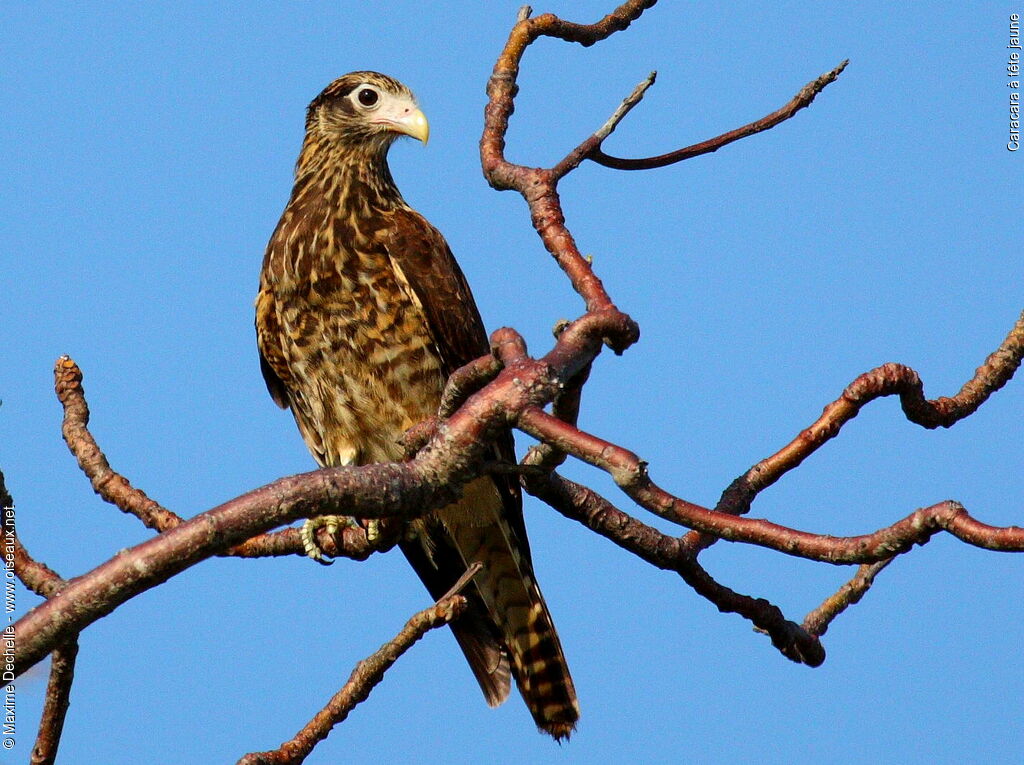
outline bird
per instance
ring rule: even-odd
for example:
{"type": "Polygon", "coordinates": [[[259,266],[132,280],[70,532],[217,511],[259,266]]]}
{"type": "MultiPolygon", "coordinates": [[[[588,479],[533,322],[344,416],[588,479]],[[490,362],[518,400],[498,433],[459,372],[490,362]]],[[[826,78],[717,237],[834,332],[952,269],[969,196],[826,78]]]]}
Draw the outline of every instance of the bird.
{"type": "MultiPolygon", "coordinates": [[[[336,79],[309,103],[291,195],[268,244],[261,268],[255,321],[261,371],[273,401],[291,412],[308,449],[321,467],[402,461],[401,437],[408,428],[436,414],[447,377],[460,366],[489,353],[488,337],[468,284],[443,235],[403,200],[389,169],[387,154],[398,137],[408,136],[427,144],[430,127],[412,92],[400,82],[379,72],[357,71],[336,79]]],[[[577,696],[554,623],[534,575],[518,484],[513,475],[486,475],[466,484],[460,500],[408,523],[399,546],[431,595],[438,600],[477,560],[484,566],[465,590],[467,611],[449,625],[489,705],[497,706],[509,696],[513,678],[538,728],[558,740],[569,738],[580,715],[577,696]]],[[[310,557],[323,559],[312,532],[347,520],[329,516],[308,520],[302,531],[310,557]]],[[[507,431],[494,445],[496,461],[515,462],[512,434],[507,431]]]]}

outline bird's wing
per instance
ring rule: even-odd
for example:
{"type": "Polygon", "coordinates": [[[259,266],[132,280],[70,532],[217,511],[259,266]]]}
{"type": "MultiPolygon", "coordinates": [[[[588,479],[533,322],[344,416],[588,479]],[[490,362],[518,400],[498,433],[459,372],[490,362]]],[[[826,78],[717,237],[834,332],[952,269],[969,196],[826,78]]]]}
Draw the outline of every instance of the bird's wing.
{"type": "MultiPolygon", "coordinates": [[[[465,593],[472,603],[465,616],[451,626],[490,706],[500,703],[509,695],[510,675],[514,675],[538,723],[561,736],[566,728],[557,722],[554,728],[547,724],[549,688],[567,688],[572,695],[570,678],[563,681],[564,658],[545,605],[534,580],[523,515],[521,491],[515,475],[495,475],[467,486],[463,504],[475,520],[457,524],[427,520],[421,530],[421,538],[401,545],[411,565],[435,598],[445,593],[473,559],[481,559],[488,565],[465,593]],[[531,674],[538,666],[546,687],[539,695],[530,690],[531,674]],[[496,505],[478,504],[467,496],[475,492],[498,500],[496,505]],[[532,645],[535,637],[542,657],[531,664],[534,653],[523,647],[524,640],[532,645]],[[510,613],[531,614],[528,623],[510,619],[510,613]],[[546,660],[549,654],[557,657],[553,663],[546,660]],[[546,670],[550,663],[558,669],[546,670]]],[[[385,243],[396,274],[413,303],[419,305],[426,318],[430,337],[446,376],[464,364],[489,352],[487,335],[469,287],[443,236],[418,213],[405,209],[397,211],[385,243]]],[[[495,441],[495,457],[514,465],[514,444],[511,432],[504,433],[495,441]]],[[[574,699],[563,704],[556,689],[558,715],[567,706],[571,720],[575,720],[574,699]]]]}
{"type": "Polygon", "coordinates": [[[280,408],[288,408],[290,402],[286,381],[290,380],[291,374],[287,364],[286,355],[281,343],[282,335],[278,320],[275,301],[271,292],[261,286],[256,302],[256,317],[255,321],[261,372],[269,392],[275,402],[280,408]]]}
{"type": "MultiPolygon", "coordinates": [[[[446,376],[474,359],[489,353],[489,343],[483,323],[469,286],[444,237],[421,215],[410,209],[403,208],[395,211],[385,245],[396,271],[413,300],[422,307],[434,347],[442,362],[442,373],[446,376]]],[[[521,488],[514,475],[493,476],[502,497],[507,519],[514,533],[521,552],[529,563],[530,556],[522,510],[521,488]]],[[[514,441],[510,431],[496,440],[497,457],[504,462],[515,465],[514,441]]]]}
{"type": "Polygon", "coordinates": [[[387,230],[385,245],[396,272],[405,282],[404,287],[411,292],[410,297],[423,308],[434,346],[441,359],[445,376],[466,363],[489,352],[489,345],[483,323],[467,282],[443,236],[419,214],[409,209],[398,209],[393,212],[390,226],[387,230]]]}

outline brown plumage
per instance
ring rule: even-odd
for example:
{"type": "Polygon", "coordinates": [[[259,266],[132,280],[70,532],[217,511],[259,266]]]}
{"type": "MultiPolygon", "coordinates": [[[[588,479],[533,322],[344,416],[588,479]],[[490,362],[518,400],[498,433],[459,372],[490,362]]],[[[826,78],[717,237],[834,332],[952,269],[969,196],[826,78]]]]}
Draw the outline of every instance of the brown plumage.
{"type": "MultiPolygon", "coordinates": [[[[427,140],[427,125],[409,89],[391,78],[374,72],[353,72],[333,82],[310,105],[292,195],[266,250],[256,304],[256,329],[262,371],[271,395],[280,406],[290,408],[305,442],[321,466],[401,460],[399,439],[406,429],[436,412],[445,380],[454,369],[488,352],[487,335],[468,286],[442,235],[401,199],[388,168],[386,154],[400,133],[427,140]]],[[[412,534],[400,546],[433,597],[441,597],[475,560],[485,565],[466,592],[471,608],[451,627],[490,705],[500,704],[508,695],[513,676],[538,726],[558,739],[569,735],[578,717],[577,699],[555,628],[533,575],[518,486],[514,480],[485,477],[468,484],[460,501],[411,524],[412,534]]],[[[510,433],[495,447],[503,460],[515,460],[510,433]]]]}

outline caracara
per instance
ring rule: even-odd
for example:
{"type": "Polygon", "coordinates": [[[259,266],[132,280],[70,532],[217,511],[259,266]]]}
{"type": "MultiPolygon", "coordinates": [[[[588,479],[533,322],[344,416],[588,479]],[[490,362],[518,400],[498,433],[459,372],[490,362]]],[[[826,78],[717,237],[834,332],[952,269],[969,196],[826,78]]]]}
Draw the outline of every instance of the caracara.
{"type": "MultiPolygon", "coordinates": [[[[468,285],[443,236],[403,200],[388,169],[387,152],[401,134],[427,142],[428,124],[409,89],[390,77],[374,72],[353,72],[331,83],[308,106],[305,134],[291,196],[266,250],[256,302],[256,331],[262,372],[271,395],[282,408],[290,408],[304,441],[320,466],[358,465],[403,459],[400,437],[410,427],[436,413],[445,381],[453,370],[489,352],[488,339],[468,285]]],[[[482,477],[465,486],[462,499],[411,523],[400,547],[433,597],[441,597],[475,560],[485,565],[465,592],[470,607],[451,627],[490,706],[506,700],[513,676],[538,727],[559,739],[571,734],[579,715],[576,696],[557,633],[533,574],[518,485],[511,477],[482,477]]],[[[316,527],[340,522],[316,518],[303,529],[311,556],[323,557],[312,537],[316,527]]],[[[498,458],[515,461],[510,432],[496,446],[498,458]]]]}

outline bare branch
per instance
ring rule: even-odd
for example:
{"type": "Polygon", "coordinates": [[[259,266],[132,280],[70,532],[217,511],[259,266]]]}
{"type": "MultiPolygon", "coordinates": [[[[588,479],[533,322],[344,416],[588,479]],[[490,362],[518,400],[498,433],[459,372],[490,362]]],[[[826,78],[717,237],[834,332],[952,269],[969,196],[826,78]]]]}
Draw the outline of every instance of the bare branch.
{"type": "MultiPolygon", "coordinates": [[[[518,190],[529,206],[533,227],[587,306],[583,317],[559,325],[554,347],[540,359],[530,358],[524,339],[507,327],[491,335],[492,352],[457,370],[448,381],[437,416],[410,429],[403,438],[408,461],[327,469],[281,479],[186,521],[156,502],[113,470],[88,429],[89,411],[83,392],[81,369],[66,355],[57,362],[54,385],[64,408],[63,435],[98,495],[161,533],[69,582],[28,555],[15,534],[4,534],[4,552],[27,587],[48,599],[17,621],[15,671],[19,675],[52,651],[54,661],[33,762],[53,762],[69,700],[79,631],[136,595],[213,555],[249,557],[303,553],[298,530],[270,531],[298,519],[331,513],[381,521],[388,532],[372,543],[363,529],[347,527],[330,536],[322,529],[317,541],[326,554],[361,559],[394,545],[409,520],[451,503],[466,483],[489,472],[514,471],[529,492],[654,566],[675,573],[721,611],[739,614],[769,636],[774,646],[791,660],[817,667],[826,657],[819,638],[838,615],[862,598],[877,574],[895,557],[943,530],[972,545],[1000,551],[1024,552],[1024,528],[989,526],[976,520],[955,500],[937,503],[873,533],[846,538],[815,534],[744,516],[756,496],[836,435],[870,400],[898,393],[906,418],[927,428],[948,427],[974,411],[1011,378],[1024,356],[1024,313],[1004,341],[954,397],[927,400],[918,373],[901,364],[886,364],[855,379],[812,425],[781,450],[758,463],[728,486],[714,510],[677,498],[654,484],[637,454],[576,428],[583,386],[604,344],[619,354],[640,338],[637,324],[617,308],[567,228],[557,189],[558,181],[588,159],[613,168],[632,170],[666,166],[776,126],[809,105],[845,68],[847,61],[807,85],[785,106],[762,119],[712,139],[659,157],[623,160],[603,153],[603,143],[654,82],[654,73],[638,85],[597,131],[550,169],[513,164],[503,154],[525,48],[544,35],[589,46],[630,25],[656,0],[630,0],[594,24],[575,24],[548,13],[532,19],[530,6],[523,6],[490,78],[480,150],[484,173],[493,188],[518,190]],[[754,544],[795,556],[836,564],[862,563],[856,575],[797,625],[767,600],[740,594],[719,583],[696,560],[701,551],[718,539],[754,544]],[[681,537],[666,535],[621,511],[599,494],[552,471],[570,454],[605,471],[634,502],[660,517],[694,530],[681,537]],[[491,463],[493,441],[514,426],[542,441],[516,467],[491,463]]],[[[447,595],[411,619],[397,636],[357,666],[346,684],[301,731],[275,751],[246,754],[242,763],[299,763],[379,684],[388,668],[425,633],[458,617],[467,604],[459,592],[481,567],[475,562],[447,595]]],[[[0,500],[9,503],[0,473],[0,500]]]]}
{"type": "MultiPolygon", "coordinates": [[[[564,389],[557,395],[552,403],[552,412],[553,416],[571,425],[576,425],[582,398],[582,389],[588,378],[592,367],[588,365],[567,383],[564,389]]],[[[522,461],[524,465],[534,466],[546,472],[552,471],[564,462],[567,454],[546,443],[542,443],[530,448],[522,461]]]]}
{"type": "Polygon", "coordinates": [[[623,512],[592,490],[556,474],[541,477],[527,475],[523,477],[523,485],[529,493],[541,499],[563,515],[579,522],[658,568],[675,572],[700,595],[710,601],[722,612],[735,613],[751,621],[758,630],[768,635],[776,648],[789,659],[812,666],[819,666],[825,659],[824,649],[817,638],[793,622],[787,620],[779,609],[765,599],[756,599],[737,593],[715,581],[675,537],[669,537],[623,512]]]}
{"type": "Polygon", "coordinates": [[[610,135],[625,116],[641,101],[646,90],[655,83],[656,73],[652,71],[648,76],[635,87],[631,94],[626,97],[607,121],[592,135],[578,146],[552,169],[553,176],[557,179],[562,177],[576,168],[584,159],[591,158],[595,152],[599,152],[604,140],[610,135]]]}
{"type": "Polygon", "coordinates": [[[714,152],[726,145],[741,139],[770,129],[794,116],[797,112],[811,104],[816,96],[828,85],[835,80],[848,64],[849,60],[844,60],[838,66],[804,86],[790,102],[774,112],[756,121],[708,140],[662,155],[641,159],[622,159],[605,154],[601,148],[603,139],[596,141],[585,157],[581,157],[580,161],[585,158],[607,167],[623,170],[645,170],[663,167],[704,154],[714,152]]]}
{"type": "MultiPolygon", "coordinates": [[[[456,500],[463,484],[483,474],[490,444],[524,408],[549,404],[563,387],[601,351],[601,339],[621,329],[628,317],[613,311],[588,314],[566,326],[552,350],[540,361],[525,359],[505,371],[452,415],[414,459],[403,463],[380,463],[357,467],[330,468],[282,479],[216,507],[120,554],[67,584],[60,599],[51,599],[33,609],[14,625],[18,639],[14,669],[19,675],[97,619],[108,614],[124,602],[206,558],[220,554],[253,536],[301,518],[330,514],[370,518],[414,518],[456,500]]],[[[514,347],[513,331],[495,334],[501,344],[514,347]]]]}
{"type": "Polygon", "coordinates": [[[1005,552],[1024,552],[1024,527],[991,527],[973,519],[959,502],[948,501],[915,511],[904,519],[872,533],[853,537],[837,537],[809,533],[758,519],[751,519],[711,510],[675,497],[657,486],[648,475],[646,463],[630,451],[579,430],[534,407],[523,412],[518,421],[519,427],[531,435],[608,472],[623,491],[639,505],[662,518],[729,541],[749,543],[777,550],[790,555],[836,564],[863,563],[878,561],[907,551],[915,544],[923,544],[941,529],[972,545],[1005,552]]]}
{"type": "MultiPolygon", "coordinates": [[[[127,478],[113,470],[88,428],[90,413],[84,392],[82,371],[73,360],[66,355],[57,360],[55,371],[55,390],[64,408],[63,436],[79,465],[101,497],[125,512],[136,516],[149,528],[162,532],[175,528],[184,522],[182,518],[150,498],[141,490],[134,488],[127,478]]],[[[248,558],[305,554],[298,530],[257,535],[218,555],[248,558]]],[[[362,529],[345,527],[332,536],[322,529],[317,540],[328,555],[363,560],[372,553],[393,547],[383,544],[384,539],[371,543],[362,529]]]]}
{"type": "Polygon", "coordinates": [[[320,712],[291,739],[275,751],[251,753],[239,759],[239,765],[282,765],[302,762],[319,742],[327,737],[335,725],[345,720],[354,708],[368,697],[375,686],[381,682],[387,670],[407,651],[429,631],[447,624],[461,615],[467,606],[467,600],[458,593],[479,570],[479,564],[474,564],[447,595],[430,607],[414,615],[397,635],[370,656],[357,664],[349,679],[320,712]]]}
{"type": "Polygon", "coordinates": [[[159,531],[164,531],[180,523],[182,519],[153,500],[140,490],[132,487],[129,481],[112,469],[104,454],[99,448],[87,427],[90,414],[84,395],[81,370],[71,358],[65,355],[59,358],[54,369],[56,394],[64,408],[63,437],[82,470],[90,480],[95,491],[105,500],[127,513],[135,515],[149,528],[159,531]]]}
{"type": "MultiPolygon", "coordinates": [[[[899,394],[903,411],[909,420],[926,428],[949,427],[978,409],[990,395],[1004,386],[1013,376],[1024,358],[1024,311],[1003,341],[953,397],[942,397],[932,400],[924,398],[922,381],[913,369],[899,364],[889,363],[861,375],[846,388],[840,398],[828,405],[818,419],[778,452],[759,462],[731,483],[723,493],[715,510],[740,515],[748,512],[755,497],[801,463],[833,437],[870,402],[881,397],[899,394]]],[[[715,539],[692,533],[687,536],[687,544],[696,550],[712,545],[715,539]]]]}
{"type": "Polygon", "coordinates": [[[44,564],[34,560],[20,541],[14,523],[14,502],[6,486],[4,474],[0,470],[0,506],[3,510],[2,523],[2,534],[0,534],[0,547],[5,561],[13,561],[13,569],[15,574],[28,589],[46,598],[50,598],[62,589],[66,581],[44,564]]]}
{"type": "Polygon", "coordinates": [[[51,656],[51,667],[43,711],[36,740],[32,752],[30,761],[31,765],[50,765],[55,762],[70,701],[70,693],[74,678],[75,665],[78,649],[77,639],[68,642],[54,650],[51,656]]]}
{"type": "Polygon", "coordinates": [[[876,575],[891,563],[894,558],[888,558],[869,564],[864,564],[859,567],[857,574],[834,594],[824,601],[820,606],[805,617],[803,626],[811,635],[823,636],[826,632],[830,623],[851,605],[858,603],[867,591],[873,585],[876,575]]]}
{"type": "Polygon", "coordinates": [[[443,419],[449,416],[471,395],[479,390],[498,375],[503,367],[499,359],[493,355],[487,355],[474,360],[454,372],[447,382],[443,392],[438,412],[438,417],[443,419]]]}
{"type": "MultiPolygon", "coordinates": [[[[496,63],[488,85],[489,100],[485,110],[485,123],[480,145],[482,166],[489,183],[498,190],[515,189],[523,195],[530,207],[533,224],[548,250],[568,276],[574,288],[585,301],[588,312],[616,310],[602,284],[578,249],[566,226],[556,188],[558,177],[552,170],[515,165],[507,161],[504,155],[505,139],[517,89],[516,81],[521,59],[527,47],[540,36],[550,36],[588,46],[626,28],[648,8],[655,4],[655,0],[630,0],[593,25],[573,24],[550,14],[532,18],[522,10],[496,63]]],[[[619,354],[638,338],[638,328],[630,319],[625,333],[609,336],[608,343],[619,354]]]]}
{"type": "MultiPolygon", "coordinates": [[[[57,752],[70,699],[70,692],[74,676],[74,666],[78,648],[77,635],[52,652],[50,673],[40,725],[30,761],[33,765],[41,765],[55,762],[57,752]]],[[[14,502],[6,486],[4,476],[0,471],[0,505],[3,509],[2,548],[3,559],[13,566],[15,575],[31,590],[48,599],[61,591],[66,584],[65,580],[43,564],[35,561],[20,542],[13,521],[14,502]]]]}

